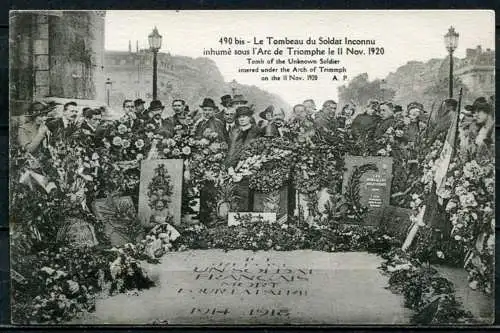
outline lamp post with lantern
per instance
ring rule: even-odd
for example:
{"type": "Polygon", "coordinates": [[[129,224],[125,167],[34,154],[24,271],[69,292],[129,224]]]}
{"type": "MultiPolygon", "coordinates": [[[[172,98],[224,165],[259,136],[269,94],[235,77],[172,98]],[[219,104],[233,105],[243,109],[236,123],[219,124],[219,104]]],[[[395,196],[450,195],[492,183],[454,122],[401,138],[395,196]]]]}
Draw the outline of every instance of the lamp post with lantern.
{"type": "Polygon", "coordinates": [[[453,98],[453,53],[456,49],[458,45],[458,41],[459,35],[455,30],[453,26],[451,26],[448,31],[446,35],[444,37],[445,45],[449,53],[450,60],[449,77],[449,98],[453,98]]]}
{"type": "Polygon", "coordinates": [[[153,91],[152,95],[154,100],[158,99],[157,98],[157,54],[159,50],[161,47],[162,41],[162,37],[155,26],[151,34],[149,34],[148,38],[150,49],[153,53],[153,91]]]}
{"type": "Polygon", "coordinates": [[[110,92],[112,84],[112,82],[110,78],[107,78],[105,83],[106,87],[107,99],[107,105],[109,108],[110,104],[110,92]]]}
{"type": "Polygon", "coordinates": [[[231,87],[233,98],[234,98],[236,91],[237,87],[237,83],[235,79],[233,79],[231,83],[231,87]]]}

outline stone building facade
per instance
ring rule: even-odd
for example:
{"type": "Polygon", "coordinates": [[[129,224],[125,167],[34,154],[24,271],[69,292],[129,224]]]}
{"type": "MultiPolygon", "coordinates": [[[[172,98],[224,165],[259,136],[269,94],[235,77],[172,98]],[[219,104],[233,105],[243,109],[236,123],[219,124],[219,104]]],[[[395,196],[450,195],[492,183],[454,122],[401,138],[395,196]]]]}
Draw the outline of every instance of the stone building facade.
{"type": "MultiPolygon", "coordinates": [[[[129,43],[129,51],[106,51],[105,56],[105,66],[106,76],[110,83],[107,88],[110,90],[110,105],[115,108],[120,107],[125,99],[134,99],[141,98],[148,101],[152,99],[153,56],[151,51],[138,48],[133,52],[129,43]]],[[[174,69],[173,59],[169,53],[158,53],[157,57],[158,75],[157,81],[158,93],[158,99],[165,101],[169,100],[173,89],[173,82],[177,81],[178,79],[174,69]]]]}
{"type": "Polygon", "coordinates": [[[467,49],[465,58],[461,59],[454,71],[454,74],[458,76],[461,80],[473,94],[475,96],[481,96],[488,97],[495,94],[495,51],[490,49],[483,50],[480,45],[473,49],[467,49]]]}
{"type": "Polygon", "coordinates": [[[104,52],[105,11],[12,11],[10,17],[10,111],[13,116],[23,114],[32,101],[46,99],[51,97],[65,99],[105,101],[104,52]]]}

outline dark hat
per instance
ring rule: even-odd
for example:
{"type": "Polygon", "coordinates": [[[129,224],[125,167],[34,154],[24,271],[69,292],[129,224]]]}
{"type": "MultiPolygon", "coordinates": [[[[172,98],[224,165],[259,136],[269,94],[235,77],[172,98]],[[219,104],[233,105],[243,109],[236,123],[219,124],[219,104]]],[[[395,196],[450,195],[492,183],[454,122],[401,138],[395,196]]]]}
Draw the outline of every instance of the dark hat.
{"type": "Polygon", "coordinates": [[[155,100],[151,101],[150,105],[147,111],[162,110],[164,107],[161,102],[160,100],[155,100]]]}
{"type": "Polygon", "coordinates": [[[415,108],[418,109],[423,112],[424,110],[423,104],[416,102],[412,102],[408,104],[407,109],[408,111],[415,108]]]}
{"type": "Polygon", "coordinates": [[[46,114],[50,111],[47,107],[47,105],[41,102],[37,101],[31,104],[26,116],[31,117],[35,117],[46,114]]]}
{"type": "Polygon", "coordinates": [[[274,110],[274,107],[275,106],[271,105],[269,106],[263,111],[259,113],[259,116],[264,119],[267,119],[266,115],[270,113],[271,114],[273,114],[274,110]]]}
{"type": "Polygon", "coordinates": [[[94,109],[86,107],[86,108],[83,109],[82,114],[84,118],[91,118],[96,115],[101,115],[102,113],[101,109],[99,108],[94,109]]]}
{"type": "Polygon", "coordinates": [[[456,109],[458,105],[458,101],[454,99],[447,99],[443,102],[445,106],[448,106],[453,108],[456,109]]]}
{"type": "Polygon", "coordinates": [[[204,107],[211,107],[215,109],[217,108],[217,107],[212,99],[208,98],[206,98],[202,101],[204,102],[199,106],[203,108],[204,107]]]}
{"type": "Polygon", "coordinates": [[[395,113],[402,112],[403,110],[401,105],[395,105],[394,107],[394,111],[395,113]]]}
{"type": "Polygon", "coordinates": [[[472,106],[472,111],[475,112],[480,112],[482,111],[489,114],[493,111],[491,107],[490,103],[488,103],[484,97],[478,97],[474,102],[472,106]]]}
{"type": "Polygon", "coordinates": [[[227,104],[231,102],[232,100],[232,99],[231,95],[225,95],[221,97],[221,104],[227,104]]]}
{"type": "Polygon", "coordinates": [[[250,107],[246,106],[241,106],[236,109],[235,119],[241,116],[253,116],[253,111],[250,107]]]}
{"type": "Polygon", "coordinates": [[[139,98],[140,99],[136,99],[134,102],[134,106],[136,106],[136,107],[140,105],[145,104],[145,101],[139,98]]]}
{"type": "Polygon", "coordinates": [[[474,102],[472,105],[467,105],[463,108],[468,111],[474,112],[476,111],[476,107],[480,105],[483,105],[488,103],[485,97],[478,97],[474,102]]]}
{"type": "Polygon", "coordinates": [[[232,104],[239,103],[243,104],[247,104],[248,102],[248,101],[244,99],[243,95],[239,94],[241,95],[235,95],[233,99],[232,100],[232,104]]]}

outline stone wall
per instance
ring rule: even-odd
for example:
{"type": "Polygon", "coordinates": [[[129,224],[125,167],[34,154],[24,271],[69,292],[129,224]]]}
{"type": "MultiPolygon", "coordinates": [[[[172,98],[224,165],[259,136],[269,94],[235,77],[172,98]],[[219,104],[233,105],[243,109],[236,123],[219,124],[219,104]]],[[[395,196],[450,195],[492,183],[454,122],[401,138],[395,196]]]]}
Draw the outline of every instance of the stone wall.
{"type": "Polygon", "coordinates": [[[22,12],[11,12],[10,21],[10,109],[11,115],[23,114],[32,101],[50,97],[98,100],[104,101],[105,94],[104,73],[104,11],[24,11],[22,12]]]}

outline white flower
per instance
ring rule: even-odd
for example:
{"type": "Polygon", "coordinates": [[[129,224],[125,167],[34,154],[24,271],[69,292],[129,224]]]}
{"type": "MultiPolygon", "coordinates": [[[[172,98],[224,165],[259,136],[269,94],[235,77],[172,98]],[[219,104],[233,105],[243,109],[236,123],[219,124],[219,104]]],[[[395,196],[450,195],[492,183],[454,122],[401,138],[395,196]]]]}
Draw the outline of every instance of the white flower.
{"type": "Polygon", "coordinates": [[[138,155],[137,153],[136,160],[140,160],[144,159],[144,155],[140,153],[138,155]]]}
{"type": "Polygon", "coordinates": [[[122,140],[121,137],[117,136],[116,135],[113,139],[112,143],[114,144],[112,145],[119,146],[122,144],[122,140]]]}
{"type": "Polygon", "coordinates": [[[447,205],[445,209],[447,210],[445,211],[450,211],[455,208],[457,207],[457,205],[455,201],[451,200],[450,200],[447,205]]]}
{"type": "Polygon", "coordinates": [[[70,292],[73,294],[77,293],[79,290],[79,284],[76,282],[72,280],[68,280],[67,282],[69,287],[70,292]]]}
{"type": "Polygon", "coordinates": [[[389,127],[386,131],[385,133],[390,135],[391,134],[392,134],[394,130],[393,127],[389,127]]]}
{"type": "Polygon", "coordinates": [[[99,159],[99,154],[94,152],[92,155],[92,160],[95,160],[99,159]]]}
{"type": "Polygon", "coordinates": [[[45,267],[47,266],[44,267],[39,270],[48,274],[48,275],[52,275],[55,271],[55,270],[49,267],[45,267]]]}
{"type": "Polygon", "coordinates": [[[125,134],[128,130],[127,126],[123,125],[125,124],[120,124],[117,129],[119,130],[117,131],[121,134],[125,134]]]}
{"type": "Polygon", "coordinates": [[[471,193],[469,192],[459,197],[461,205],[465,207],[475,207],[478,205],[473,193],[471,193]]]}
{"type": "Polygon", "coordinates": [[[142,139],[138,139],[135,143],[135,146],[139,149],[143,148],[144,146],[144,141],[142,139]]]}
{"type": "Polygon", "coordinates": [[[469,283],[469,287],[474,290],[476,290],[478,286],[478,282],[475,280],[469,283]]]}
{"type": "Polygon", "coordinates": [[[443,252],[441,251],[437,251],[436,254],[438,258],[443,259],[445,258],[443,257],[445,257],[443,252]]]}
{"type": "Polygon", "coordinates": [[[455,235],[454,239],[457,241],[459,241],[463,238],[459,235],[455,235]]]}
{"type": "Polygon", "coordinates": [[[122,142],[122,146],[123,148],[127,148],[130,147],[131,144],[129,140],[125,139],[123,139],[122,142]]]}
{"type": "Polygon", "coordinates": [[[395,132],[395,136],[398,137],[402,137],[404,133],[402,130],[396,130],[395,132]]]}
{"type": "Polygon", "coordinates": [[[188,146],[184,147],[183,146],[182,153],[185,155],[189,155],[191,152],[191,148],[188,146]]]}
{"type": "Polygon", "coordinates": [[[199,142],[201,146],[206,146],[210,144],[210,141],[207,139],[206,138],[202,138],[199,142]]]}

